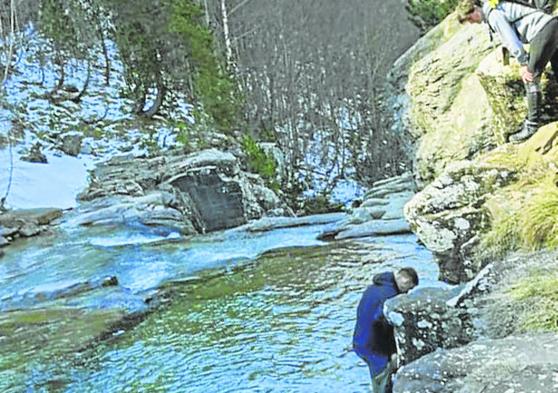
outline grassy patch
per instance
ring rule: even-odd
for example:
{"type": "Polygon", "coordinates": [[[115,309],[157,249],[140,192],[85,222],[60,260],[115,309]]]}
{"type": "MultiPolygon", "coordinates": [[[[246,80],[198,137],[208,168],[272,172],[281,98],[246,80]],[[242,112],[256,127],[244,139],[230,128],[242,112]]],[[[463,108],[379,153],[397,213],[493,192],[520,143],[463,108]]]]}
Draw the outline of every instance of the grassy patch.
{"type": "Polygon", "coordinates": [[[543,182],[533,197],[529,201],[525,209],[520,210],[521,224],[521,236],[524,246],[532,250],[536,250],[544,248],[554,248],[558,247],[558,187],[550,179],[543,182]]]}
{"type": "Polygon", "coordinates": [[[481,259],[502,259],[508,252],[516,250],[520,247],[520,234],[517,215],[513,213],[508,213],[492,223],[492,226],[489,232],[483,237],[481,249],[481,259]]]}
{"type": "Polygon", "coordinates": [[[521,281],[515,285],[509,290],[509,294],[515,302],[528,302],[531,306],[525,309],[518,315],[519,321],[519,328],[523,331],[537,331],[541,330],[558,332],[558,273],[548,276],[548,272],[539,272],[532,275],[521,281]]]}
{"type": "Polygon", "coordinates": [[[482,242],[477,254],[484,260],[503,257],[507,252],[519,249],[529,250],[552,249],[558,248],[558,188],[556,163],[558,159],[558,143],[555,143],[558,127],[555,122],[544,127],[524,144],[503,146],[481,158],[481,163],[508,168],[518,180],[512,184],[499,190],[487,200],[486,205],[492,217],[491,229],[482,236],[482,242]]]}
{"type": "Polygon", "coordinates": [[[558,248],[558,187],[554,184],[553,177],[548,177],[535,184],[527,184],[527,181],[517,183],[508,188],[500,201],[501,206],[495,211],[495,207],[491,208],[493,221],[490,229],[483,237],[479,253],[480,259],[501,259],[509,252],[520,249],[527,250],[540,250],[546,248],[553,249],[558,248]]]}

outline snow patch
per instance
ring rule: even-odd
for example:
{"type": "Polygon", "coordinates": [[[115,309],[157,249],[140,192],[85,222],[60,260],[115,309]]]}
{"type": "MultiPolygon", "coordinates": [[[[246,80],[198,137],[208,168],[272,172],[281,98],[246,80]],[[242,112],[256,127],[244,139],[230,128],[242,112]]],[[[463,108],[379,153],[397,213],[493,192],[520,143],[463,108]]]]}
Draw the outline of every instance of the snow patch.
{"type": "MultiPolygon", "coordinates": [[[[14,152],[13,161],[13,172],[11,188],[6,203],[7,207],[17,209],[43,208],[47,207],[65,209],[74,208],[77,204],[76,198],[79,193],[87,187],[88,169],[92,165],[90,161],[67,156],[57,156],[52,153],[46,152],[49,164],[32,163],[21,161],[19,153],[14,152]]],[[[0,195],[4,196],[8,186],[10,175],[10,155],[8,149],[2,149],[0,153],[0,195]]]]}

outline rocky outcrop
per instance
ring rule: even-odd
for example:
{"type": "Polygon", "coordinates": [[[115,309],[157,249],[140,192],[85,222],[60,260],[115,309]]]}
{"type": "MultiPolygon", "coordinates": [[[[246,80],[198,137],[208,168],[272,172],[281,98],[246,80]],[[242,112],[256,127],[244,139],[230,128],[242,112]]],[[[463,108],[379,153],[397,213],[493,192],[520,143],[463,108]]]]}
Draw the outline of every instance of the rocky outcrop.
{"type": "Polygon", "coordinates": [[[557,171],[558,148],[554,143],[557,133],[557,123],[552,123],[540,129],[529,141],[519,145],[506,145],[485,154],[472,161],[462,161],[448,166],[444,173],[418,194],[405,206],[405,213],[413,230],[425,245],[434,252],[439,261],[442,279],[452,282],[469,281],[500,249],[524,244],[528,247],[537,247],[533,240],[543,244],[546,238],[551,243],[555,232],[543,232],[537,235],[539,240],[532,239],[531,231],[537,231],[538,225],[552,225],[552,217],[544,219],[533,217],[547,203],[546,213],[555,200],[552,183],[557,171]],[[539,199],[529,200],[539,194],[539,199]]]}
{"type": "Polygon", "coordinates": [[[414,158],[415,152],[415,137],[413,137],[413,122],[411,118],[411,111],[412,101],[410,96],[407,91],[407,87],[409,83],[410,70],[415,62],[440,46],[461,27],[454,18],[448,18],[441,23],[433,28],[420,39],[404,54],[395,62],[388,76],[388,82],[386,88],[386,95],[385,106],[390,117],[391,127],[394,132],[401,136],[402,141],[406,144],[407,153],[414,158]]]}
{"type": "Polygon", "coordinates": [[[375,182],[369,191],[364,195],[363,200],[359,207],[352,209],[350,215],[320,235],[320,239],[337,239],[337,240],[370,236],[381,236],[406,233],[410,233],[410,226],[404,218],[403,207],[414,195],[415,186],[413,178],[409,172],[399,176],[375,182]]]}
{"type": "Polygon", "coordinates": [[[476,163],[464,161],[451,166],[440,176],[408,203],[405,208],[405,214],[413,230],[419,238],[436,256],[440,264],[441,278],[446,281],[455,283],[470,280],[481,268],[473,258],[471,251],[479,242],[478,234],[489,226],[489,213],[483,205],[487,198],[495,191],[517,180],[516,173],[512,170],[494,165],[480,165],[476,163]]]}
{"type": "Polygon", "coordinates": [[[527,335],[495,339],[480,340],[460,348],[449,350],[440,350],[404,367],[398,372],[393,389],[394,393],[410,393],[423,392],[440,393],[473,392],[499,393],[514,392],[555,392],[558,388],[556,370],[558,366],[558,359],[555,355],[558,350],[558,335],[551,333],[545,334],[527,335]]]}
{"type": "MultiPolygon", "coordinates": [[[[501,50],[489,42],[488,35],[482,26],[466,25],[461,27],[452,15],[426,35],[405,55],[399,60],[390,76],[390,111],[397,120],[394,127],[397,132],[408,135],[414,146],[414,173],[420,192],[408,205],[405,212],[412,229],[440,261],[442,279],[452,282],[469,281],[495,254],[501,254],[496,244],[502,228],[511,226],[510,222],[518,219],[521,203],[526,203],[528,196],[542,193],[542,184],[557,172],[550,163],[555,157],[555,125],[551,124],[543,128],[530,141],[519,146],[511,146],[506,143],[508,136],[516,130],[525,116],[524,90],[517,63],[506,65],[502,62],[501,50]],[[541,170],[534,170],[534,163],[542,164],[541,170]],[[484,241],[490,237],[490,246],[484,241]]],[[[546,117],[556,118],[556,97],[551,94],[555,86],[547,78],[543,78],[543,87],[550,92],[546,97],[546,117]]],[[[535,247],[527,234],[514,235],[525,239],[510,239],[510,247],[535,247]]],[[[371,214],[378,216],[382,214],[382,205],[376,205],[371,214]]]]}
{"type": "Polygon", "coordinates": [[[252,219],[260,218],[265,215],[290,215],[290,211],[280,200],[274,192],[266,187],[262,179],[258,176],[241,171],[238,160],[231,154],[211,149],[187,155],[175,154],[148,159],[135,158],[130,164],[130,159],[125,157],[115,158],[97,168],[92,174],[89,188],[79,197],[83,201],[95,201],[96,206],[84,206],[84,215],[75,219],[83,225],[136,220],[146,225],[161,225],[179,229],[183,233],[207,232],[239,226],[252,219]]]}
{"type": "Polygon", "coordinates": [[[406,296],[397,297],[386,302],[384,311],[387,318],[395,327],[400,365],[405,365],[397,374],[394,392],[440,392],[473,391],[505,392],[513,386],[521,391],[540,391],[525,389],[531,386],[533,376],[532,369],[543,383],[535,386],[543,391],[552,391],[543,389],[553,374],[552,369],[556,365],[548,359],[555,348],[546,346],[547,338],[556,339],[556,334],[540,333],[546,330],[555,330],[558,322],[555,299],[555,287],[558,283],[556,272],[558,261],[556,252],[539,252],[530,254],[519,253],[487,266],[470,283],[454,289],[432,288],[419,289],[406,296]],[[541,345],[541,352],[537,354],[523,351],[530,345],[541,345]],[[519,373],[505,373],[508,364],[519,373]],[[522,334],[532,329],[536,330],[527,336],[522,334]],[[496,381],[503,383],[506,389],[500,390],[501,386],[496,381]],[[522,372],[522,362],[527,373],[522,372]],[[526,361],[525,355],[533,358],[526,361]],[[490,376],[499,376],[495,380],[490,376]],[[479,380],[479,373],[484,373],[479,380]]]}
{"type": "Polygon", "coordinates": [[[431,288],[421,288],[406,296],[396,297],[387,301],[384,307],[384,313],[389,322],[395,327],[399,364],[407,364],[440,348],[455,348],[471,342],[473,335],[472,318],[465,309],[448,305],[449,301],[456,296],[459,289],[431,288]]]}
{"type": "MultiPolygon", "coordinates": [[[[407,364],[398,372],[394,392],[466,392],[556,391],[556,359],[550,359],[556,335],[541,332],[557,330],[556,295],[556,255],[520,254],[496,263],[514,250],[538,250],[558,247],[558,129],[556,84],[544,76],[546,125],[527,141],[518,145],[507,144],[508,136],[516,131],[525,116],[524,90],[517,63],[503,64],[500,49],[490,43],[482,26],[456,26],[454,16],[450,16],[419,41],[411,51],[399,61],[390,78],[392,96],[387,100],[395,117],[394,130],[410,136],[415,161],[414,174],[420,191],[405,205],[405,215],[413,231],[437,258],[442,280],[454,283],[468,282],[456,292],[439,289],[420,290],[386,303],[386,315],[395,326],[401,363],[407,364]],[[545,346],[538,354],[531,348],[545,346]]],[[[375,215],[382,215],[383,204],[373,203],[375,215]]]]}
{"type": "MultiPolygon", "coordinates": [[[[50,224],[55,220],[62,216],[62,211],[59,209],[29,209],[25,210],[18,210],[8,211],[0,214],[0,248],[7,246],[16,239],[21,238],[26,238],[35,236],[48,230],[50,224]]],[[[0,257],[3,255],[0,252],[0,257]]]]}

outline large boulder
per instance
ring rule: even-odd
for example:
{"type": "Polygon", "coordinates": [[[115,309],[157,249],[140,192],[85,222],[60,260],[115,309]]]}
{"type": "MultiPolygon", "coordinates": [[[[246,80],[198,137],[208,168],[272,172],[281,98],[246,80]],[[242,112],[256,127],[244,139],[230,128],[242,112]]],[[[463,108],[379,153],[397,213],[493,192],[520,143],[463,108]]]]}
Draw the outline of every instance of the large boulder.
{"type": "Polygon", "coordinates": [[[439,348],[454,348],[469,343],[472,339],[473,330],[471,317],[465,309],[448,304],[450,300],[456,296],[459,289],[447,288],[420,288],[405,296],[398,296],[385,302],[384,313],[388,321],[394,326],[400,364],[407,364],[439,348]]]}
{"type": "Polygon", "coordinates": [[[405,207],[405,214],[413,230],[419,238],[436,256],[440,265],[441,279],[454,283],[471,279],[481,269],[471,257],[470,249],[477,241],[477,234],[489,224],[488,212],[483,208],[483,203],[489,194],[515,180],[515,174],[505,167],[501,168],[494,165],[479,165],[472,162],[464,161],[451,166],[439,177],[411,200],[405,207]]]}
{"type": "Polygon", "coordinates": [[[243,172],[236,157],[230,153],[210,149],[187,155],[173,153],[149,159],[141,158],[133,158],[132,165],[129,157],[118,157],[98,166],[92,174],[89,187],[80,197],[83,202],[102,199],[115,202],[104,203],[104,208],[80,219],[83,224],[106,221],[114,221],[122,217],[135,218],[147,225],[162,225],[177,228],[183,233],[216,231],[241,225],[252,219],[256,219],[266,215],[289,214],[290,210],[284,205],[273,191],[266,187],[262,179],[258,176],[243,172]]]}
{"type": "Polygon", "coordinates": [[[182,193],[187,195],[191,203],[195,210],[198,226],[203,233],[221,229],[235,227],[246,223],[247,219],[244,208],[242,188],[239,183],[232,178],[224,176],[216,167],[203,167],[189,170],[182,174],[178,175],[168,182],[182,193]]]}
{"type": "Polygon", "coordinates": [[[411,114],[412,99],[407,90],[410,79],[410,70],[417,61],[438,48],[450,38],[461,28],[461,27],[454,16],[447,18],[441,23],[430,30],[395,62],[388,76],[388,82],[386,88],[386,97],[385,104],[386,110],[390,117],[392,130],[401,136],[407,152],[410,156],[414,157],[415,153],[415,140],[413,122],[411,114]]]}
{"type": "Polygon", "coordinates": [[[447,350],[441,349],[418,360],[400,369],[396,375],[393,393],[416,393],[420,392],[439,393],[469,393],[554,392],[558,391],[558,355],[558,335],[553,333],[506,337],[502,339],[490,339],[480,340],[463,347],[447,350]]]}

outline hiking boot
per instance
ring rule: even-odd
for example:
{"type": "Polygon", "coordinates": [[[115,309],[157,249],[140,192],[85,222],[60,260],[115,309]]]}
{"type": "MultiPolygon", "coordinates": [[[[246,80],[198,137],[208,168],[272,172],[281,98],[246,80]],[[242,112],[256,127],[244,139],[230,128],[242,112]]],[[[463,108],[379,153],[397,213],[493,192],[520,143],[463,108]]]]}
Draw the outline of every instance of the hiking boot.
{"type": "Polygon", "coordinates": [[[525,120],[521,129],[521,130],[509,136],[509,141],[516,144],[523,142],[529,138],[536,133],[539,127],[538,123],[529,120],[525,120]]]}
{"type": "Polygon", "coordinates": [[[542,105],[542,94],[540,90],[540,84],[538,80],[534,82],[529,82],[525,84],[527,103],[527,117],[520,130],[509,137],[509,141],[513,143],[520,143],[526,140],[534,134],[538,130],[541,119],[542,105]]]}

